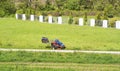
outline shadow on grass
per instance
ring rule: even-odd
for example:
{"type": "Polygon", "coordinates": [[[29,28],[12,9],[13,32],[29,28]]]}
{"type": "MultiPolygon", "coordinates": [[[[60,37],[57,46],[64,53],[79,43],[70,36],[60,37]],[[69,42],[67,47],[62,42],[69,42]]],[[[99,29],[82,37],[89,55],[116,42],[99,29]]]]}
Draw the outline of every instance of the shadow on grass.
{"type": "Polygon", "coordinates": [[[51,46],[47,45],[46,47],[47,49],[51,49],[51,46]]]}

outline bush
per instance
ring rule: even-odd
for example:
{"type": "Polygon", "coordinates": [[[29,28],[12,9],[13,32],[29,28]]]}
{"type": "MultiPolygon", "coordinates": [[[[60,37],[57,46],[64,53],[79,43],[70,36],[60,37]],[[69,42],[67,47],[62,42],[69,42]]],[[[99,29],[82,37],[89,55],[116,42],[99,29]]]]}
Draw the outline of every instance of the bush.
{"type": "Polygon", "coordinates": [[[47,16],[49,14],[51,14],[53,16],[62,16],[63,15],[63,11],[60,11],[56,10],[54,11],[40,11],[42,12],[39,11],[42,15],[47,16]]]}
{"type": "Polygon", "coordinates": [[[40,16],[38,15],[42,15],[43,14],[39,11],[37,11],[36,10],[35,15],[40,16]]]}
{"type": "Polygon", "coordinates": [[[28,7],[25,12],[27,19],[31,18],[30,17],[30,11],[31,11],[28,7]]]}
{"type": "Polygon", "coordinates": [[[108,14],[109,19],[110,18],[113,18],[114,17],[113,14],[108,14]]]}
{"type": "Polygon", "coordinates": [[[15,12],[18,14],[23,14],[23,9],[20,9],[15,12]]]}
{"type": "Polygon", "coordinates": [[[49,12],[45,11],[40,12],[43,14],[41,15],[47,16],[49,14],[47,13],[49,12]]]}
{"type": "Polygon", "coordinates": [[[78,11],[71,11],[72,16],[74,17],[78,17],[79,15],[78,11]]]}
{"type": "Polygon", "coordinates": [[[63,13],[63,15],[67,16],[71,16],[71,11],[69,10],[64,10],[63,13]]]}
{"type": "Polygon", "coordinates": [[[73,17],[71,16],[70,15],[68,23],[71,24],[73,23],[73,17]]]}
{"type": "Polygon", "coordinates": [[[102,13],[98,13],[96,17],[97,20],[101,20],[102,18],[102,13]]]}
{"type": "Polygon", "coordinates": [[[117,18],[110,18],[109,21],[109,27],[115,27],[115,23],[117,20],[117,18]]]}
{"type": "Polygon", "coordinates": [[[101,13],[99,12],[96,17],[96,21],[94,22],[96,22],[95,26],[102,26],[102,19],[104,18],[103,13],[101,13]]]}
{"type": "Polygon", "coordinates": [[[73,19],[73,24],[78,25],[79,24],[78,20],[80,19],[76,17],[73,19]]]}
{"type": "Polygon", "coordinates": [[[102,26],[102,20],[96,20],[95,23],[96,23],[95,26],[102,26]]]}
{"type": "Polygon", "coordinates": [[[36,12],[32,9],[31,8],[31,13],[29,13],[34,15],[35,13],[36,12]]]}
{"type": "Polygon", "coordinates": [[[48,16],[45,16],[44,19],[45,22],[48,22],[48,16]]]}
{"type": "Polygon", "coordinates": [[[88,24],[87,23],[87,12],[85,12],[84,15],[84,25],[88,24]]]}
{"type": "Polygon", "coordinates": [[[97,11],[91,11],[87,13],[89,14],[87,15],[91,16],[95,16],[97,13],[97,11]]]}
{"type": "Polygon", "coordinates": [[[53,16],[59,16],[59,11],[51,11],[47,13],[50,14],[53,16]]]}
{"type": "Polygon", "coordinates": [[[106,20],[108,20],[108,14],[105,10],[103,14],[103,19],[106,20]]]}
{"type": "Polygon", "coordinates": [[[4,17],[5,15],[5,13],[3,9],[0,9],[0,17],[4,17]]]}

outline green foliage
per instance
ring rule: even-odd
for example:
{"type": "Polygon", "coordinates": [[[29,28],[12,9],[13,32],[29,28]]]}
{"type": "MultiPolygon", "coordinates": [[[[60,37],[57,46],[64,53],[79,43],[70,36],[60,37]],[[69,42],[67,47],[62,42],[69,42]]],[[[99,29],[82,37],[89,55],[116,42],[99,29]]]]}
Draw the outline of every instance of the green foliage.
{"type": "Polygon", "coordinates": [[[35,14],[37,16],[39,16],[43,14],[39,11],[36,11],[35,14]]]}
{"type": "Polygon", "coordinates": [[[44,19],[45,22],[48,22],[48,16],[45,16],[44,19]]]}
{"type": "Polygon", "coordinates": [[[71,16],[71,11],[69,10],[64,10],[63,13],[63,15],[67,16],[71,16]]]}
{"type": "Polygon", "coordinates": [[[35,15],[35,10],[31,9],[31,13],[29,13],[35,15]]]}
{"type": "Polygon", "coordinates": [[[85,12],[84,15],[84,25],[88,24],[87,23],[87,18],[88,20],[87,16],[87,12],[85,12]]]}
{"type": "Polygon", "coordinates": [[[23,14],[23,9],[19,9],[21,10],[17,10],[16,13],[21,14],[23,14]]]}
{"type": "Polygon", "coordinates": [[[112,5],[109,5],[109,6],[105,8],[104,12],[104,16],[111,18],[113,17],[114,13],[113,14],[114,10],[114,9],[112,5]]]}
{"type": "Polygon", "coordinates": [[[103,14],[102,13],[98,13],[96,17],[96,24],[94,25],[98,26],[102,26],[102,24],[103,14]]]}
{"type": "Polygon", "coordinates": [[[15,10],[16,11],[14,3],[13,4],[11,0],[1,0],[0,2],[0,6],[1,8],[0,9],[1,13],[0,11],[1,16],[7,16],[13,14],[15,14],[15,10]]]}
{"type": "Polygon", "coordinates": [[[96,9],[99,11],[103,11],[104,10],[104,6],[103,5],[99,5],[99,7],[98,5],[96,9]]]}
{"type": "Polygon", "coordinates": [[[67,9],[72,10],[80,10],[80,8],[78,0],[68,0],[65,6],[67,9]]]}
{"type": "Polygon", "coordinates": [[[101,13],[98,13],[96,17],[96,19],[101,20],[101,13]]]}
{"type": "MultiPolygon", "coordinates": [[[[26,15],[30,15],[31,13],[31,9],[29,8],[27,8],[25,12],[26,15]]],[[[23,13],[23,12],[24,11],[20,12],[23,13]]],[[[18,14],[19,14],[19,13],[18,12],[18,14]]]]}
{"type": "MultiPolygon", "coordinates": [[[[112,1],[110,0],[102,0],[98,1],[98,0],[97,1],[91,0],[51,0],[53,1],[49,0],[43,0],[45,1],[37,0],[32,1],[28,0],[22,0],[18,1],[10,0],[1,0],[0,3],[0,7],[3,9],[4,9],[5,14],[9,16],[11,14],[15,14],[16,10],[17,8],[17,10],[21,10],[22,8],[24,14],[25,13],[27,12],[27,14],[36,14],[37,16],[38,11],[53,11],[52,14],[54,14],[54,12],[57,16],[59,12],[62,12],[63,12],[63,15],[70,16],[69,11],[68,13],[68,15],[66,11],[66,10],[70,11],[71,13],[72,11],[72,15],[75,16],[80,16],[79,14],[81,13],[78,13],[82,11],[84,14],[84,11],[87,11],[88,14],[89,15],[89,13],[94,13],[94,15],[98,14],[94,11],[104,12],[105,12],[104,16],[103,18],[107,19],[107,17],[111,18],[115,16],[119,16],[120,8],[119,2],[120,2],[119,0],[112,1]],[[30,13],[29,10],[26,9],[30,9],[30,13]],[[60,11],[58,12],[56,11],[60,11]],[[88,11],[90,12],[88,13],[88,11]],[[113,2],[115,3],[112,3],[113,2]]],[[[3,14],[3,11],[2,12],[1,14],[3,14]]],[[[3,16],[5,15],[1,15],[3,16]]]]}
{"type": "Polygon", "coordinates": [[[73,23],[73,17],[71,16],[70,15],[68,23],[71,24],[73,23]]]}
{"type": "Polygon", "coordinates": [[[107,12],[104,12],[103,17],[104,20],[108,20],[108,19],[109,15],[108,17],[107,12]]]}
{"type": "Polygon", "coordinates": [[[3,9],[0,8],[0,17],[4,17],[5,13],[3,9]]]}
{"type": "Polygon", "coordinates": [[[78,17],[74,17],[76,18],[73,18],[73,24],[78,25],[80,23],[78,22],[79,18],[78,17]]]}
{"type": "Polygon", "coordinates": [[[50,0],[46,0],[46,4],[45,7],[47,11],[54,10],[54,6],[50,4],[52,3],[50,3],[51,1],[50,0]]]}
{"type": "Polygon", "coordinates": [[[118,18],[110,18],[109,21],[109,27],[115,27],[115,22],[116,22],[118,18]]]}

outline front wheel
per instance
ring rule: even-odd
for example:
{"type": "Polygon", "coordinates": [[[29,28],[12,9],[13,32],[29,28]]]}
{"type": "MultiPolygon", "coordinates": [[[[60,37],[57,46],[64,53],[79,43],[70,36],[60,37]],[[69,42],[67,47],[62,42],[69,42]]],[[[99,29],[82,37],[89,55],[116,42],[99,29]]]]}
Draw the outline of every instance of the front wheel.
{"type": "Polygon", "coordinates": [[[61,49],[65,49],[67,47],[63,46],[65,47],[61,47],[61,49]]]}

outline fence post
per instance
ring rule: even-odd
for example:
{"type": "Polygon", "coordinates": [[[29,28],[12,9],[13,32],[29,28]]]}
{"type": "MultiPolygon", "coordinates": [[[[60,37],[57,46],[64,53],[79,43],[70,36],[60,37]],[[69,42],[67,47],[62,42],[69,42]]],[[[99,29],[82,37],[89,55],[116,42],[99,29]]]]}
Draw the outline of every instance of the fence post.
{"type": "Polygon", "coordinates": [[[95,25],[95,19],[90,19],[90,26],[94,27],[95,25]]]}
{"type": "Polygon", "coordinates": [[[79,26],[83,26],[83,22],[84,24],[83,19],[83,18],[79,18],[79,26]]]}
{"type": "Polygon", "coordinates": [[[33,21],[34,21],[34,15],[30,15],[30,20],[33,21]]]}
{"type": "Polygon", "coordinates": [[[18,14],[15,14],[16,19],[18,19],[18,14]]]}
{"type": "Polygon", "coordinates": [[[41,14],[39,17],[39,22],[43,22],[43,16],[41,14]]]}
{"type": "Polygon", "coordinates": [[[116,29],[120,29],[120,21],[116,21],[116,29]]]}
{"type": "Polygon", "coordinates": [[[58,17],[58,24],[62,24],[62,17],[58,17]]]}
{"type": "Polygon", "coordinates": [[[22,14],[22,20],[26,20],[26,15],[24,14],[22,14]]]}
{"type": "Polygon", "coordinates": [[[48,16],[48,23],[52,23],[52,16],[48,16]]]}
{"type": "Polygon", "coordinates": [[[107,20],[103,20],[102,26],[103,28],[107,28],[108,26],[108,21],[107,20]]]}

